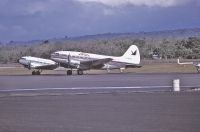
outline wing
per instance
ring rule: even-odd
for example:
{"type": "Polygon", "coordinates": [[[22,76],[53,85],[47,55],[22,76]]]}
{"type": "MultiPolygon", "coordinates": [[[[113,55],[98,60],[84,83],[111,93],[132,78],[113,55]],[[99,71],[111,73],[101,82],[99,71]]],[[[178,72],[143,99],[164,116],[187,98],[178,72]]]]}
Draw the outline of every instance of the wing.
{"type": "Polygon", "coordinates": [[[104,66],[104,64],[109,62],[113,59],[111,58],[106,58],[104,59],[97,59],[88,61],[84,61],[80,62],[80,67],[97,68],[100,68],[104,66]]]}
{"type": "Polygon", "coordinates": [[[30,64],[30,68],[33,69],[41,69],[52,70],[58,67],[58,65],[56,64],[49,64],[41,63],[31,62],[30,64]]]}

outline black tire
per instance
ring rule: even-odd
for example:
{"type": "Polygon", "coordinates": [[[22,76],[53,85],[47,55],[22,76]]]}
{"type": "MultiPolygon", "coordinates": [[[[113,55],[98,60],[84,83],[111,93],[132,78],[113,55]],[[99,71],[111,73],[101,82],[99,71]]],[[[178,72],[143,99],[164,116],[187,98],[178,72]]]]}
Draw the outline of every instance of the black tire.
{"type": "Polygon", "coordinates": [[[72,70],[67,70],[67,75],[72,75],[72,70]]]}
{"type": "Polygon", "coordinates": [[[77,74],[79,75],[83,75],[83,70],[77,70],[77,74]]]}
{"type": "Polygon", "coordinates": [[[34,71],[32,71],[32,75],[36,75],[36,72],[34,71]]]}
{"type": "Polygon", "coordinates": [[[36,75],[40,75],[40,71],[36,71],[36,75]]]}

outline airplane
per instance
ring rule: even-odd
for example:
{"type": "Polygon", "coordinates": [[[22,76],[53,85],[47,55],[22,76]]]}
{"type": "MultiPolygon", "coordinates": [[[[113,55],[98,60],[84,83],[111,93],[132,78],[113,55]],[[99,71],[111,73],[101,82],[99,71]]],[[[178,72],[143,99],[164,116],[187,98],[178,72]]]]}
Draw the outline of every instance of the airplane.
{"type": "Polygon", "coordinates": [[[195,63],[191,62],[182,62],[181,64],[180,59],[177,59],[177,63],[180,65],[193,65],[195,63]]]}
{"type": "Polygon", "coordinates": [[[200,63],[197,64],[193,62],[183,62],[181,63],[179,59],[177,59],[177,63],[180,65],[194,65],[196,68],[198,73],[200,73],[200,63]]]}
{"type": "Polygon", "coordinates": [[[44,70],[53,70],[57,68],[58,66],[58,64],[57,63],[53,61],[48,59],[38,58],[39,57],[24,56],[25,57],[21,57],[18,61],[18,63],[22,64],[24,67],[30,69],[28,70],[33,70],[32,73],[32,75],[40,75],[43,69],[44,70]]]}
{"type": "Polygon", "coordinates": [[[120,69],[121,73],[125,68],[139,68],[141,67],[140,62],[140,53],[138,47],[135,45],[131,45],[128,49],[123,55],[119,57],[102,55],[88,53],[72,51],[57,51],[51,54],[51,59],[58,63],[59,63],[59,65],[66,68],[70,68],[71,70],[67,70],[67,75],[72,75],[72,68],[73,69],[77,69],[77,74],[79,75],[83,75],[83,71],[85,70],[96,69],[105,69],[108,71],[111,69],[120,69]]]}

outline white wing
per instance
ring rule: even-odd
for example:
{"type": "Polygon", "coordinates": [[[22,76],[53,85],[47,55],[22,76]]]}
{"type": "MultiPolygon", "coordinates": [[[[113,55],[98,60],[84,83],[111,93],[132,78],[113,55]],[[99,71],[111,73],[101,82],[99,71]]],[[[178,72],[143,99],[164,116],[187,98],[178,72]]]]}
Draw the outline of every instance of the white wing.
{"type": "Polygon", "coordinates": [[[86,61],[81,61],[80,64],[80,69],[81,67],[88,68],[101,68],[105,65],[104,64],[109,62],[112,61],[112,58],[107,58],[103,59],[98,59],[86,61]]]}
{"type": "Polygon", "coordinates": [[[49,64],[43,63],[31,62],[30,64],[30,68],[33,69],[47,69],[51,70],[57,68],[58,65],[56,64],[49,64]]]}

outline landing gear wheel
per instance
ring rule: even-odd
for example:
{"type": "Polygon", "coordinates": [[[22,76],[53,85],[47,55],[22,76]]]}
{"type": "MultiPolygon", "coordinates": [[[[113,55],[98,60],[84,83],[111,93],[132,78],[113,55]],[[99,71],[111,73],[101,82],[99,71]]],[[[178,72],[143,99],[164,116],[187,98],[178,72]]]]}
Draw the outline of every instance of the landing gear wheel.
{"type": "Polygon", "coordinates": [[[72,70],[67,70],[67,75],[72,75],[72,70]]]}
{"type": "Polygon", "coordinates": [[[32,71],[32,75],[36,75],[36,72],[34,71],[32,71]]]}
{"type": "Polygon", "coordinates": [[[36,71],[36,75],[40,75],[40,71],[36,71]]]}
{"type": "Polygon", "coordinates": [[[40,75],[40,71],[34,71],[33,70],[32,75],[40,75]]]}
{"type": "Polygon", "coordinates": [[[79,75],[83,75],[83,70],[77,70],[77,74],[79,75]]]}

